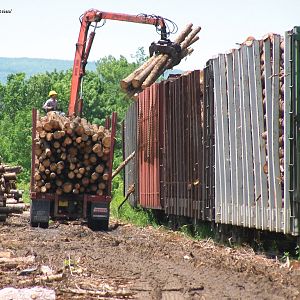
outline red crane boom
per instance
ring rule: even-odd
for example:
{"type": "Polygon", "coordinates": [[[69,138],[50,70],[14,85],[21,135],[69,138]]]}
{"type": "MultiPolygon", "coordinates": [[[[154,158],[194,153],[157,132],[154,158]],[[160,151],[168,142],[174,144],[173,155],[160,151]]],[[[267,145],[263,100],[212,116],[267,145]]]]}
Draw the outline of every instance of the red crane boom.
{"type": "Polygon", "coordinates": [[[88,11],[84,13],[81,19],[81,26],[77,43],[76,48],[72,74],[71,89],[70,99],[68,113],[70,115],[81,115],[82,109],[82,96],[81,87],[82,79],[85,74],[85,68],[93,41],[95,34],[95,30],[91,32],[87,42],[87,38],[90,26],[93,22],[97,23],[101,21],[106,19],[130,22],[155,25],[160,27],[161,35],[162,40],[167,38],[165,21],[162,17],[142,15],[132,15],[99,11],[94,9],[88,11]]]}

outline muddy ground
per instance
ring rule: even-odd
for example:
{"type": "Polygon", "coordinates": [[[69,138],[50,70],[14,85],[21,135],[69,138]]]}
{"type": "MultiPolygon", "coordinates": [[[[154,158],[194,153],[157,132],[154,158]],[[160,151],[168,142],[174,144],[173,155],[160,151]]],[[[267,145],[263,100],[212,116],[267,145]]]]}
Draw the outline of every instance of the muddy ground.
{"type": "Polygon", "coordinates": [[[291,268],[279,261],[268,259],[262,255],[255,255],[251,249],[242,247],[233,248],[217,245],[211,241],[193,241],[179,233],[168,231],[162,228],[138,228],[132,225],[111,221],[109,232],[92,232],[85,224],[78,221],[65,224],[53,222],[48,229],[30,228],[28,212],[22,215],[9,217],[5,224],[0,225],[0,288],[11,286],[20,288],[40,286],[55,290],[56,299],[213,299],[300,299],[300,271],[297,267],[291,268]]]}

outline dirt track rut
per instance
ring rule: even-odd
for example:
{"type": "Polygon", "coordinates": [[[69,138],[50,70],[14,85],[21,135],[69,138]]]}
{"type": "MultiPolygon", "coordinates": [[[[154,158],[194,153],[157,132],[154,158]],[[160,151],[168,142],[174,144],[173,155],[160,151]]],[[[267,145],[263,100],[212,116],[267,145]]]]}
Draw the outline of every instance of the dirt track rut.
{"type": "Polygon", "coordinates": [[[277,262],[255,254],[249,248],[240,248],[234,249],[217,245],[210,241],[193,241],[177,233],[152,227],[138,228],[132,225],[111,222],[109,232],[93,232],[80,222],[71,222],[67,224],[52,223],[49,229],[30,228],[29,223],[28,212],[21,216],[10,217],[5,225],[0,225],[0,254],[9,252],[12,258],[34,256],[34,263],[0,264],[0,288],[11,286],[16,287],[43,286],[55,290],[57,299],[122,299],[126,298],[143,299],[300,299],[300,270],[290,270],[277,262]],[[47,281],[41,273],[42,265],[49,267],[55,275],[62,274],[62,278],[56,281],[47,281]],[[30,269],[25,275],[18,275],[23,270],[30,269]]]}

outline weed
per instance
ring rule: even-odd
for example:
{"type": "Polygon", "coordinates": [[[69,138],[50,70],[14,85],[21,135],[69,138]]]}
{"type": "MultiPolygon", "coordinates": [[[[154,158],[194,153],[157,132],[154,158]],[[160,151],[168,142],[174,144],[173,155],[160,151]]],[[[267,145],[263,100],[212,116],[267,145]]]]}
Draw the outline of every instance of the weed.
{"type": "Polygon", "coordinates": [[[120,219],[124,221],[130,222],[136,225],[143,227],[148,225],[152,225],[156,226],[157,225],[153,212],[150,210],[143,210],[145,209],[139,207],[135,208],[131,207],[127,202],[123,205],[119,211],[118,210],[119,205],[121,204],[124,199],[123,192],[123,184],[120,184],[117,189],[114,190],[113,197],[110,208],[111,210],[111,215],[116,218],[120,219]]]}
{"type": "Polygon", "coordinates": [[[297,260],[300,261],[300,248],[298,244],[295,248],[295,252],[297,260]]]}
{"type": "Polygon", "coordinates": [[[181,226],[179,230],[184,234],[192,238],[197,240],[201,240],[209,238],[214,238],[215,236],[214,232],[212,229],[210,224],[206,223],[201,223],[196,225],[186,224],[181,226]]]}
{"type": "Polygon", "coordinates": [[[186,225],[182,225],[179,230],[184,234],[188,236],[192,237],[194,236],[193,231],[192,225],[188,224],[184,224],[186,225]]]}
{"type": "Polygon", "coordinates": [[[199,240],[210,238],[214,238],[215,236],[215,234],[211,226],[211,224],[207,223],[203,223],[195,225],[194,230],[194,234],[196,239],[199,240]]]}
{"type": "Polygon", "coordinates": [[[17,188],[21,190],[24,190],[23,197],[22,195],[23,200],[25,203],[29,203],[30,201],[30,183],[27,181],[18,181],[17,184],[17,188]]]}
{"type": "Polygon", "coordinates": [[[284,253],[282,257],[283,258],[281,259],[285,261],[289,259],[290,255],[291,254],[287,251],[285,252],[284,253]]]}

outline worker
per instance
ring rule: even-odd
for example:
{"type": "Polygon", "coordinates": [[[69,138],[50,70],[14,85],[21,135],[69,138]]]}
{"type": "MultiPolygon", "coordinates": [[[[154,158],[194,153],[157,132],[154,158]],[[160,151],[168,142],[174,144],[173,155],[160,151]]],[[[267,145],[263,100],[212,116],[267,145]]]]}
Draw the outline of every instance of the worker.
{"type": "Polygon", "coordinates": [[[49,93],[49,97],[50,97],[45,103],[43,106],[43,108],[45,111],[46,112],[53,111],[57,111],[57,108],[58,104],[57,106],[58,101],[57,99],[57,95],[56,91],[52,90],[49,93]]]}

